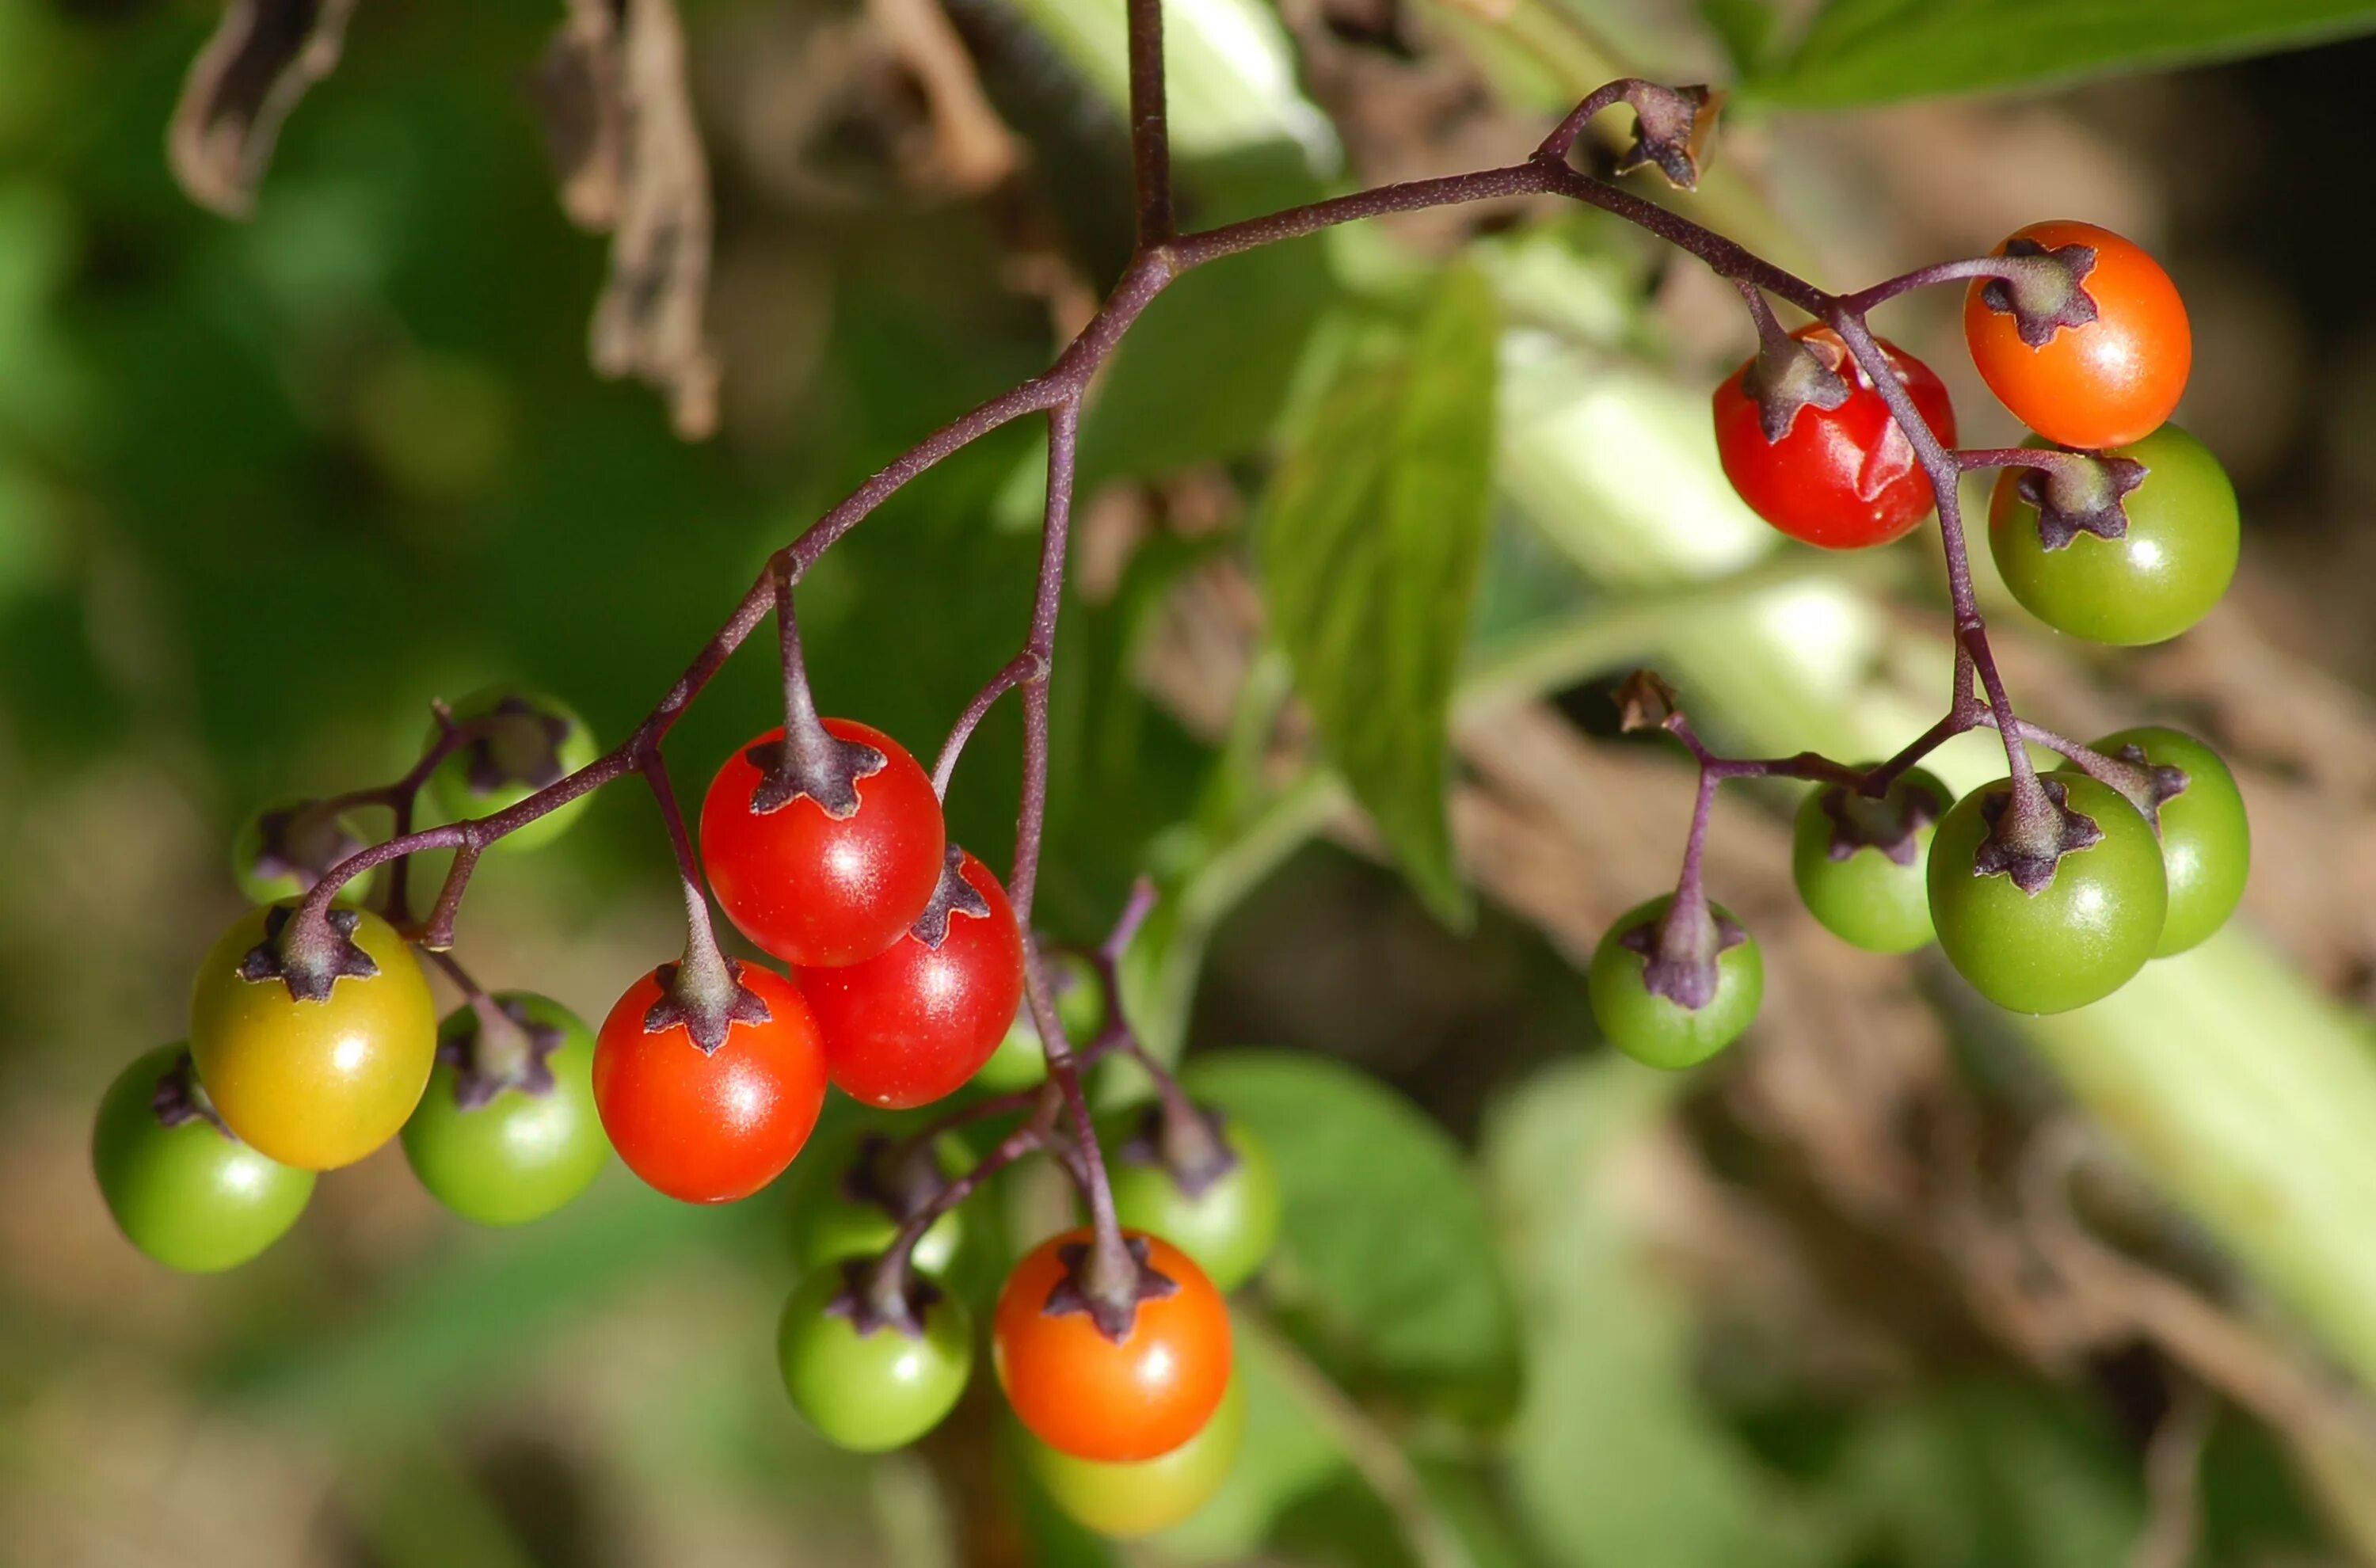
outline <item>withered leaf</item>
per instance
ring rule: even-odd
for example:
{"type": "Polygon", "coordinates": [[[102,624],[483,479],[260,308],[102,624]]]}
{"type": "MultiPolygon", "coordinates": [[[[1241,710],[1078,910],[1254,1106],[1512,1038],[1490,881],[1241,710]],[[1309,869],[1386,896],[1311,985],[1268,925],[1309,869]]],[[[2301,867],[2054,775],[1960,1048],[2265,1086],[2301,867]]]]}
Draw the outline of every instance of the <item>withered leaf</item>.
{"type": "Polygon", "coordinates": [[[231,0],[215,32],[194,60],[167,134],[168,162],[174,176],[193,202],[226,217],[245,217],[252,211],[256,188],[267,169],[281,124],[308,89],[334,69],[356,0],[231,0]]]}
{"type": "Polygon", "coordinates": [[[568,13],[533,78],[565,211],[574,223],[612,236],[611,270],[591,318],[588,349],[593,367],[606,377],[635,376],[666,394],[678,434],[692,439],[711,434],[717,422],[718,366],[705,334],[704,314],[711,256],[712,212],[706,158],[690,102],[683,31],[671,0],[568,0],[568,13]]]}

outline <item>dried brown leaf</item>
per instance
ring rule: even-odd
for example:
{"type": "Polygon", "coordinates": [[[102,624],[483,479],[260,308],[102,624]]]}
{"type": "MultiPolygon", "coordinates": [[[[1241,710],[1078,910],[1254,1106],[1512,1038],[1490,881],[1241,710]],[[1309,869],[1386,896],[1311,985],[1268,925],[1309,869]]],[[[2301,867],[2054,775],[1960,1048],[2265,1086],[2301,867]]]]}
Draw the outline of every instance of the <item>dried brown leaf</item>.
{"type": "Polygon", "coordinates": [[[690,101],[683,30],[671,0],[569,0],[569,10],[533,80],[565,211],[581,227],[612,233],[611,271],[593,313],[588,355],[597,373],[611,377],[635,376],[667,395],[675,428],[685,438],[705,438],[717,427],[719,371],[703,326],[712,247],[712,213],[707,160],[690,101]]]}
{"type": "Polygon", "coordinates": [[[244,218],[252,211],[256,190],[268,166],[282,122],[309,88],[334,69],[356,0],[231,0],[215,32],[193,61],[167,134],[168,163],[175,178],[193,202],[226,217],[244,218]]]}

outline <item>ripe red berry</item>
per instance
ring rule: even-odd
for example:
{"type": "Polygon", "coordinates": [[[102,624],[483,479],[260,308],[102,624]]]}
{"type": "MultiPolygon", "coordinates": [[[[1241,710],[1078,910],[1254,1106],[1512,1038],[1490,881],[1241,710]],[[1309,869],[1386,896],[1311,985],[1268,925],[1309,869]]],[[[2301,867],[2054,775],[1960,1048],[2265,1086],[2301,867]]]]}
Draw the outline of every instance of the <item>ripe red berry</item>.
{"type": "Polygon", "coordinates": [[[778,728],[728,758],[708,789],[701,814],[701,855],[711,887],[734,924],[756,944],[790,964],[807,967],[848,965],[875,956],[899,939],[929,902],[944,867],[944,830],[941,808],[928,777],[909,754],[889,736],[855,721],[827,718],[824,728],[837,739],[872,748],[884,757],[883,766],[856,779],[857,810],[838,819],[813,799],[800,794],[771,812],[754,811],[753,795],[766,778],[766,765],[753,756],[784,736],[778,728]]]}
{"type": "Polygon", "coordinates": [[[852,1098],[885,1108],[912,1108],[940,1099],[966,1084],[995,1051],[1015,1016],[1023,990],[1021,934],[1004,888],[980,860],[952,847],[951,857],[969,897],[938,894],[927,911],[927,924],[945,903],[945,933],[936,947],[912,928],[881,955],[851,966],[798,970],[796,976],[820,1027],[830,1079],[852,1098]]]}
{"type": "Polygon", "coordinates": [[[604,1131],[622,1159],[645,1182],[669,1196],[694,1203],[722,1203],[748,1196],[781,1173],[804,1144],[821,1111],[826,1080],[816,1027],[803,998],[789,980],[754,963],[737,965],[739,981],[766,1007],[766,1021],[733,1021],[717,1051],[704,1053],[682,1022],[647,1031],[647,1016],[665,992],[659,970],[641,978],[617,1002],[600,1029],[592,1070],[593,1093],[604,1131]]]}
{"type": "MultiPolygon", "coordinates": [[[[1811,402],[1798,407],[1780,440],[1769,441],[1761,422],[1761,404],[1746,382],[1757,361],[1747,361],[1716,390],[1713,402],[1718,452],[1725,472],[1742,500],[1774,527],[1795,539],[1828,549],[1857,549],[1888,542],[1908,532],[1933,506],[1933,492],[1909,442],[1876,388],[1832,328],[1811,325],[1791,335],[1850,386],[1846,402],[1829,410],[1811,402]]],[[[1945,386],[1924,363],[1884,340],[1880,344],[1918,410],[1942,442],[1951,447],[1955,440],[1954,416],[1945,386]]]]}

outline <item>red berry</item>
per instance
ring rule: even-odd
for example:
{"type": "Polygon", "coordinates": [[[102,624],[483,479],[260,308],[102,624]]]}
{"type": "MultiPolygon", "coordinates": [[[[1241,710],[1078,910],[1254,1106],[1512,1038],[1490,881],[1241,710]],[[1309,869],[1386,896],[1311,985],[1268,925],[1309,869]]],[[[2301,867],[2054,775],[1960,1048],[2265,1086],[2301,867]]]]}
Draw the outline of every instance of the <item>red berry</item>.
{"type": "Polygon", "coordinates": [[[959,904],[949,910],[945,937],[935,949],[911,930],[880,956],[851,966],[798,970],[796,977],[818,1021],[830,1077],[843,1091],[862,1101],[896,1110],[921,1105],[949,1094],[970,1079],[998,1047],[1016,1012],[1023,990],[1023,949],[1018,925],[1001,884],[977,857],[954,849],[958,873],[980,902],[979,910],[959,904]]]}
{"type": "MultiPolygon", "coordinates": [[[[1744,384],[1756,361],[1746,362],[1716,390],[1713,401],[1716,434],[1723,469],[1744,502],[1778,530],[1806,542],[1829,549],[1857,549],[1889,542],[1911,529],[1933,506],[1933,492],[1910,444],[1873,384],[1832,328],[1812,325],[1792,335],[1850,385],[1849,397],[1835,410],[1802,404],[1780,440],[1769,442],[1761,422],[1761,404],[1744,384]]],[[[1944,385],[1920,362],[1883,339],[1881,346],[1920,414],[1943,445],[1956,441],[1954,411],[1944,385]]]]}
{"type": "Polygon", "coordinates": [[[646,1016],[664,993],[658,970],[640,979],[616,1004],[600,1028],[592,1069],[593,1092],[604,1131],[623,1160],[645,1182],[669,1196],[694,1203],[723,1203],[748,1196],[781,1173],[804,1144],[821,1111],[826,1080],[816,1025],[802,994],[789,980],[754,963],[737,965],[739,982],[766,1006],[765,1022],[733,1021],[715,1052],[703,1052],[682,1022],[648,1032],[646,1016]]]}
{"type": "Polygon", "coordinates": [[[734,924],[756,944],[790,964],[809,967],[848,965],[874,956],[892,945],[921,914],[938,883],[944,862],[944,831],[941,807],[928,777],[909,754],[886,735],[859,722],[829,718],[823,724],[837,738],[872,748],[884,756],[884,766],[857,779],[858,808],[847,818],[835,818],[804,794],[768,813],[754,812],[751,800],[766,776],[749,754],[783,737],[778,728],[731,755],[715,777],[704,802],[701,821],[702,858],[710,885],[734,924]]]}

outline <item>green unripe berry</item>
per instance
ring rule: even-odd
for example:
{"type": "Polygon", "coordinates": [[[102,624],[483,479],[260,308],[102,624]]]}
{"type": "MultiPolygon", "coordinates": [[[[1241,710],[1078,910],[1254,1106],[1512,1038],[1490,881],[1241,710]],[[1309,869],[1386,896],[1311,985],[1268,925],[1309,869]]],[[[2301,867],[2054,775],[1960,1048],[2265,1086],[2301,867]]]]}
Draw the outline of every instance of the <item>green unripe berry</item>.
{"type": "Polygon", "coordinates": [[[1648,1065],[1677,1070],[1709,1059],[1746,1030],[1762,1002],[1764,970],[1758,946],[1720,906],[1708,906],[1718,930],[1738,940],[1717,939],[1715,992],[1704,1005],[1692,1009],[1650,990],[1645,976],[1649,957],[1626,941],[1636,931],[1655,944],[1657,928],[1675,901],[1669,894],[1637,906],[1616,921],[1597,947],[1587,972],[1588,995],[1595,1016],[1607,1039],[1622,1051],[1648,1065]]]}

